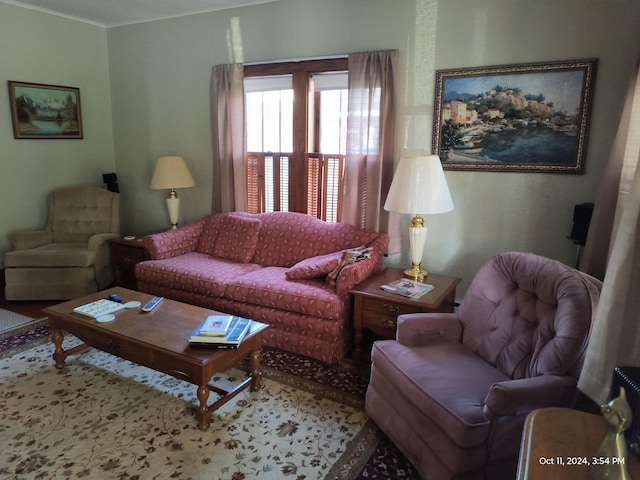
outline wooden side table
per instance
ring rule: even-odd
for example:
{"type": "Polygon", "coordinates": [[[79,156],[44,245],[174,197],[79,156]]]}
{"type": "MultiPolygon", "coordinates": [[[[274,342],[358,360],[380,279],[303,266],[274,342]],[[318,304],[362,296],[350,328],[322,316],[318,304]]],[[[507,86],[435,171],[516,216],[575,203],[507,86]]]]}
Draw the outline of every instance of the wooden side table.
{"type": "Polygon", "coordinates": [[[354,359],[359,361],[368,360],[370,349],[363,349],[363,330],[367,330],[379,337],[391,339],[396,336],[397,317],[402,314],[426,312],[453,312],[455,301],[455,290],[461,279],[437,274],[429,274],[423,282],[436,288],[419,298],[409,298],[382,290],[381,286],[392,282],[404,277],[402,268],[387,268],[363,282],[350,291],[354,296],[354,359]]]}
{"type": "MultiPolygon", "coordinates": [[[[591,465],[594,461],[603,462],[602,458],[594,457],[609,428],[607,423],[602,416],[581,411],[564,408],[545,408],[535,410],[528,415],[523,432],[518,468],[517,480],[553,479],[558,480],[591,480],[591,465]]],[[[633,478],[640,478],[640,461],[635,454],[629,452],[629,456],[625,461],[628,465],[633,478]]],[[[603,461],[618,462],[622,460],[611,458],[603,461]]]]}
{"type": "Polygon", "coordinates": [[[132,239],[121,237],[109,239],[111,256],[111,262],[116,274],[116,285],[136,290],[136,282],[134,270],[135,264],[150,258],[148,251],[144,248],[143,241],[144,235],[137,235],[132,239]]]}

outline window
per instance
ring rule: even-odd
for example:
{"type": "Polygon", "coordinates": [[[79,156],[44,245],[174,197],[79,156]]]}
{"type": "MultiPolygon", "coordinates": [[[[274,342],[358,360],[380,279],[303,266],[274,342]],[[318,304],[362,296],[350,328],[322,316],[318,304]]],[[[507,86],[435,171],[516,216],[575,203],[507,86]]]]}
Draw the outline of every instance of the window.
{"type": "Polygon", "coordinates": [[[302,212],[332,222],[339,221],[346,146],[346,127],[348,92],[347,58],[248,66],[244,67],[246,106],[248,211],[254,213],[277,211],[293,211],[302,212]]]}

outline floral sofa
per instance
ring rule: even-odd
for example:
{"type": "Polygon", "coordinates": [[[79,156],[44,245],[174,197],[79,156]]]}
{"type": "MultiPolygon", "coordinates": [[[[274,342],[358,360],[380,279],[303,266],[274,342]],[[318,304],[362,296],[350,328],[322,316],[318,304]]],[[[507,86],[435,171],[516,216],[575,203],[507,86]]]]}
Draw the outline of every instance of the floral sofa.
{"type": "Polygon", "coordinates": [[[363,230],[346,224],[328,223],[300,213],[280,212],[253,214],[235,212],[210,215],[179,229],[147,236],[143,241],[152,259],[137,264],[135,268],[138,290],[252,319],[271,325],[265,333],[265,344],[317,359],[326,363],[335,363],[343,359],[351,345],[352,335],[350,289],[380,269],[388,241],[387,235],[363,230]],[[349,250],[364,246],[365,255],[348,255],[349,250]]]}

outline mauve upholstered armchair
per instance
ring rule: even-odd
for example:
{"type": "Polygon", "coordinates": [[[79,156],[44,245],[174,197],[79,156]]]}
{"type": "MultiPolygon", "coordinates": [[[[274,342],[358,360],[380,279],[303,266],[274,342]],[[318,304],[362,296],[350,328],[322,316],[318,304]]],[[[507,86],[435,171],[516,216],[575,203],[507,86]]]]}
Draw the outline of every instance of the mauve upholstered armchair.
{"type": "Polygon", "coordinates": [[[399,316],[396,340],[375,341],[372,351],[371,377],[366,396],[366,411],[426,480],[440,480],[457,478],[514,479],[524,420],[530,411],[544,407],[574,407],[578,396],[577,383],[601,288],[601,282],[559,262],[532,254],[509,252],[494,257],[479,270],[455,313],[410,314],[399,316]]]}
{"type": "Polygon", "coordinates": [[[15,232],[9,236],[15,250],[5,253],[5,296],[7,300],[64,300],[81,296],[106,288],[114,279],[114,273],[111,266],[108,239],[119,236],[119,195],[103,188],[93,187],[69,187],[55,190],[48,194],[48,218],[44,230],[15,232]]]}

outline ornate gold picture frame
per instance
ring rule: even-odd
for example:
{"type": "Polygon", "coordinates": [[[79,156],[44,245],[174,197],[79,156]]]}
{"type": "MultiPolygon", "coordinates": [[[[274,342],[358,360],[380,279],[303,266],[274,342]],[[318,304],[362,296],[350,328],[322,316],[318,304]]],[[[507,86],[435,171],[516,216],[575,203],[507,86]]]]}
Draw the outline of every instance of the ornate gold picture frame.
{"type": "Polygon", "coordinates": [[[436,71],[435,106],[432,151],[439,156],[445,170],[467,170],[564,173],[583,173],[597,60],[589,59],[544,63],[521,64],[436,71]]]}

